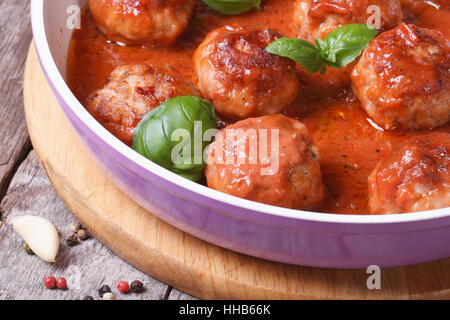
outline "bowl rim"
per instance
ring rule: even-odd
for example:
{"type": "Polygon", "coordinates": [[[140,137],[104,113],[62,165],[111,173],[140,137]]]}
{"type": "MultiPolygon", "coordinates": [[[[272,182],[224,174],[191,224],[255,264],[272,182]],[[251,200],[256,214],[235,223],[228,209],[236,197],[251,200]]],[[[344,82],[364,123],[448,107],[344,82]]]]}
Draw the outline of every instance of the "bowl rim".
{"type": "Polygon", "coordinates": [[[91,116],[74,95],[59,71],[54,60],[47,40],[44,17],[44,0],[31,0],[31,14],[33,34],[36,50],[44,72],[48,80],[76,116],[96,135],[111,148],[120,153],[123,157],[163,179],[190,191],[212,200],[271,216],[315,222],[342,224],[381,224],[404,223],[419,221],[425,221],[450,217],[450,208],[445,208],[414,213],[381,215],[360,215],[344,214],[322,213],[290,209],[263,204],[229,195],[196,183],[181,177],[145,158],[127,146],[113,135],[91,116]]]}

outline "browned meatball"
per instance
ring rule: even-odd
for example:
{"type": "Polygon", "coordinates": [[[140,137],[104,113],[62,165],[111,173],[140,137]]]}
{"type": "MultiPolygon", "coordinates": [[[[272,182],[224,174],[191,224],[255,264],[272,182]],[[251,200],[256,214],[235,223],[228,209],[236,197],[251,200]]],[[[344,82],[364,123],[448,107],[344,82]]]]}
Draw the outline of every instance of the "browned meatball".
{"type": "Polygon", "coordinates": [[[424,136],[410,139],[399,146],[383,160],[377,166],[369,177],[369,204],[372,212],[378,214],[390,214],[422,211],[450,207],[450,133],[434,133],[424,136]]]}
{"type": "Polygon", "coordinates": [[[102,125],[118,138],[128,145],[132,145],[134,130],[144,115],[167,100],[176,96],[189,95],[194,95],[199,96],[198,92],[190,81],[178,72],[168,67],[162,67],[152,66],[148,64],[140,64],[138,65],[127,65],[116,68],[112,73],[109,81],[104,88],[95,92],[88,98],[87,109],[102,125]]]}
{"type": "Polygon", "coordinates": [[[100,30],[106,34],[109,40],[119,42],[123,42],[129,44],[159,44],[168,45],[174,43],[177,39],[185,30],[193,13],[195,5],[195,0],[167,0],[163,1],[159,0],[89,0],[89,5],[92,16],[94,17],[100,30]]]}
{"type": "Polygon", "coordinates": [[[289,59],[270,54],[264,49],[271,43],[282,36],[281,32],[275,29],[259,25],[261,26],[234,27],[226,26],[210,33],[194,54],[194,64],[198,79],[198,87],[205,98],[211,100],[216,110],[220,113],[232,119],[244,119],[249,117],[280,113],[284,107],[294,100],[299,88],[299,84],[295,70],[295,63],[289,59]]]}
{"type": "MultiPolygon", "coordinates": [[[[344,25],[358,23],[365,24],[368,22],[375,23],[369,19],[373,13],[367,10],[373,5],[379,6],[381,15],[381,30],[383,31],[397,26],[402,22],[403,16],[399,0],[297,0],[294,13],[294,21],[299,29],[298,37],[313,42],[315,38],[323,39],[330,33],[336,29],[344,25]]],[[[305,84],[308,93],[318,97],[329,96],[335,96],[339,94],[344,90],[349,89],[351,84],[350,75],[356,63],[355,62],[345,67],[337,69],[328,68],[326,75],[316,74],[310,74],[301,69],[299,70],[301,82],[305,84]]]]}
{"type": "Polygon", "coordinates": [[[401,128],[406,129],[432,128],[446,123],[450,118],[450,43],[439,31],[421,28],[411,25],[404,24],[395,29],[384,33],[374,39],[364,52],[352,75],[354,93],[360,100],[364,109],[377,124],[385,129],[401,128]]]}
{"type": "Polygon", "coordinates": [[[231,195],[267,204],[296,209],[314,209],[321,205],[324,197],[324,189],[319,162],[319,154],[310,134],[304,125],[300,122],[281,115],[271,115],[258,118],[252,118],[241,121],[224,129],[216,136],[216,141],[207,149],[208,163],[205,172],[209,187],[231,195]]]}
{"type": "Polygon", "coordinates": [[[412,14],[417,15],[423,14],[425,10],[433,9],[437,9],[450,8],[450,1],[448,0],[400,0],[403,9],[412,14]]]}
{"type": "Polygon", "coordinates": [[[403,20],[403,14],[399,0],[298,0],[296,4],[296,8],[294,12],[294,22],[299,26],[299,37],[308,40],[312,41],[316,38],[323,39],[332,31],[342,26],[349,24],[365,24],[369,22],[370,18],[373,14],[369,9],[370,6],[378,6],[380,9],[381,26],[381,31],[392,29],[399,25],[403,20]]]}

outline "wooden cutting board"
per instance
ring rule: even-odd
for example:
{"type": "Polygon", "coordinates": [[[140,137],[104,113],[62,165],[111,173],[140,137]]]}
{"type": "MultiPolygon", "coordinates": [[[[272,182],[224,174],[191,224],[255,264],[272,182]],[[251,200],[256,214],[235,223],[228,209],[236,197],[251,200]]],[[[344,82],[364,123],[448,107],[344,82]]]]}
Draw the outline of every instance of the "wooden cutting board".
{"type": "Polygon", "coordinates": [[[77,218],[101,241],[123,259],[150,275],[180,290],[202,299],[393,299],[450,298],[450,259],[428,264],[381,270],[381,290],[368,290],[366,283],[369,276],[365,270],[332,270],[293,266],[261,260],[226,250],[207,243],[176,229],[157,218],[131,200],[110,182],[90,159],[75,137],[44,77],[33,44],[30,49],[26,66],[24,85],[24,100],[27,124],[32,142],[41,164],[59,195],[77,218]]]}

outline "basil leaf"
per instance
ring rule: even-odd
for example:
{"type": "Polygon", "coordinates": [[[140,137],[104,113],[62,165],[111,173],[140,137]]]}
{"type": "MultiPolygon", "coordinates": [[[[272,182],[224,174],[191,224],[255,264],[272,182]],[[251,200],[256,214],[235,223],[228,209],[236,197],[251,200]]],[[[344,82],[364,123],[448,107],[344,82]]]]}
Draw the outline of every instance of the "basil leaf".
{"type": "Polygon", "coordinates": [[[133,149],[145,157],[159,165],[177,174],[193,181],[198,181],[202,179],[205,166],[203,156],[203,152],[211,142],[203,141],[204,133],[210,129],[215,129],[217,120],[215,114],[213,106],[210,102],[197,97],[189,96],[180,96],[165,101],[162,105],[146,114],[139,124],[135,132],[133,140],[133,149]],[[194,143],[196,138],[202,139],[199,144],[194,143]]]}
{"type": "Polygon", "coordinates": [[[267,52],[281,56],[289,58],[295,61],[303,67],[310,73],[315,73],[321,70],[325,65],[325,61],[322,57],[319,50],[312,44],[310,42],[300,39],[280,38],[269,45],[266,49],[267,52]]]}
{"type": "Polygon", "coordinates": [[[203,0],[203,2],[213,9],[222,13],[227,14],[233,15],[242,13],[254,8],[258,9],[256,10],[261,10],[260,3],[261,5],[261,0],[203,0]]]}
{"type": "Polygon", "coordinates": [[[338,68],[343,67],[354,61],[362,52],[370,42],[377,34],[377,30],[366,25],[362,24],[350,24],[339,28],[330,33],[323,41],[316,39],[316,43],[317,47],[321,53],[322,57],[326,60],[328,65],[333,68],[338,68]]]}
{"type": "Polygon", "coordinates": [[[289,58],[295,61],[305,68],[310,73],[315,73],[319,71],[325,75],[327,65],[333,68],[340,68],[345,66],[354,61],[362,52],[377,34],[377,30],[362,24],[350,24],[339,28],[330,33],[324,40],[319,39],[315,39],[315,46],[307,41],[299,39],[283,38],[277,40],[270,44],[266,49],[269,53],[289,58]]]}

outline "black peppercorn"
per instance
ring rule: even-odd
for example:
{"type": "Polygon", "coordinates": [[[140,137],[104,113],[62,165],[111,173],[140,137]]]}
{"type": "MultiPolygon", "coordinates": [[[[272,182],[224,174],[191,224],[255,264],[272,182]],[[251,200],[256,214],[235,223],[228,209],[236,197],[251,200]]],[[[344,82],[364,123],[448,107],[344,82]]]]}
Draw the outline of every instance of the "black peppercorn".
{"type": "Polygon", "coordinates": [[[136,293],[142,293],[144,290],[144,286],[142,282],[138,280],[136,280],[132,282],[130,288],[131,292],[136,293]]]}
{"type": "Polygon", "coordinates": [[[23,247],[25,251],[28,255],[34,255],[34,253],[31,248],[30,248],[26,242],[23,242],[23,247]]]}
{"type": "Polygon", "coordinates": [[[67,238],[66,242],[69,247],[72,247],[78,245],[79,243],[78,237],[76,235],[72,235],[67,238]]]}
{"type": "Polygon", "coordinates": [[[104,285],[98,289],[98,293],[99,297],[101,297],[102,298],[105,293],[111,293],[111,289],[108,285],[104,285]]]}
{"type": "Polygon", "coordinates": [[[82,299],[85,300],[93,300],[95,299],[91,296],[86,296],[82,299]]]}

